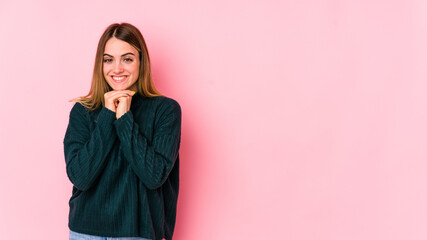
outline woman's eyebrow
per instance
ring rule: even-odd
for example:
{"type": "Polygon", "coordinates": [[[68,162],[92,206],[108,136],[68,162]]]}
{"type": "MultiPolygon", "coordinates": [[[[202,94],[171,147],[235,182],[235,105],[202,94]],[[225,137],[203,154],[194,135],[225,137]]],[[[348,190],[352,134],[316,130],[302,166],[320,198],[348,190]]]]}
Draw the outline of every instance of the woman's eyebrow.
{"type": "MultiPolygon", "coordinates": [[[[136,55],[130,52],[127,53],[123,54],[122,57],[128,55],[134,55],[134,56],[136,55]]],[[[114,57],[111,55],[106,53],[105,52],[103,56],[105,56],[114,57]]]]}

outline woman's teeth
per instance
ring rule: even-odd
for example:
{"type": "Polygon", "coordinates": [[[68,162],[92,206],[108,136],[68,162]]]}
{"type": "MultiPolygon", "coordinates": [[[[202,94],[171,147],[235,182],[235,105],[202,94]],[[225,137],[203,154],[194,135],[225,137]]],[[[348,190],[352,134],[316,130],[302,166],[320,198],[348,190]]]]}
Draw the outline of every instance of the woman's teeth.
{"type": "Polygon", "coordinates": [[[121,81],[125,79],[127,77],[124,76],[120,76],[122,77],[113,77],[113,80],[117,81],[121,81]]]}

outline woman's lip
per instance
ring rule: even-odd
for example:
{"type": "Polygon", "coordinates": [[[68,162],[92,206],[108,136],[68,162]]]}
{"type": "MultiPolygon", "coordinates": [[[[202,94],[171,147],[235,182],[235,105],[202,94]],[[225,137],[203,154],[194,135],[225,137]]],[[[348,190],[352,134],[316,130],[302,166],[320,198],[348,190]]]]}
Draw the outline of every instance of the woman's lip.
{"type": "Polygon", "coordinates": [[[113,81],[117,83],[120,83],[126,80],[127,78],[127,76],[112,76],[113,81]],[[123,79],[119,80],[114,79],[116,78],[120,78],[123,77],[123,79]]]}

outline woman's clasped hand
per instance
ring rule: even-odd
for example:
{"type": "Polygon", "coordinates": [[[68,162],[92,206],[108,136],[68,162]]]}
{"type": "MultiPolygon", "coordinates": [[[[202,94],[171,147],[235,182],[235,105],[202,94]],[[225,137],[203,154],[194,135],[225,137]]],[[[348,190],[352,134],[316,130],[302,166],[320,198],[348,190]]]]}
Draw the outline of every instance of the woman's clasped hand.
{"type": "Polygon", "coordinates": [[[107,108],[112,111],[116,113],[116,119],[118,119],[124,114],[130,110],[131,103],[132,97],[135,93],[134,91],[128,90],[114,90],[108,92],[104,94],[105,106],[107,108]]]}

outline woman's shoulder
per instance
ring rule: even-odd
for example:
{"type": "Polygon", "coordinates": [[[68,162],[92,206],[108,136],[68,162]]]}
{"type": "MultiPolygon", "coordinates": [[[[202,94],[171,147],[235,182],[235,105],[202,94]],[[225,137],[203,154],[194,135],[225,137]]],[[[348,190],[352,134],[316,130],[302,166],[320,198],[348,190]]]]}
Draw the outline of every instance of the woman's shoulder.
{"type": "Polygon", "coordinates": [[[88,111],[87,110],[80,102],[74,102],[73,107],[71,109],[70,114],[82,114],[88,111]]]}
{"type": "Polygon", "coordinates": [[[146,97],[145,98],[145,99],[161,103],[166,102],[166,103],[169,102],[177,102],[176,100],[172,98],[167,96],[161,95],[162,96],[146,97]]]}
{"type": "Polygon", "coordinates": [[[153,97],[147,98],[148,101],[152,101],[156,106],[156,108],[179,108],[180,110],[180,105],[177,100],[174,99],[166,96],[155,96],[157,97],[153,97]]]}
{"type": "Polygon", "coordinates": [[[71,109],[70,114],[71,115],[89,116],[97,112],[101,109],[101,107],[95,108],[97,109],[92,110],[87,106],[86,106],[82,103],[78,101],[76,101],[71,109]]]}
{"type": "Polygon", "coordinates": [[[152,107],[153,105],[152,111],[155,112],[155,116],[159,118],[171,115],[180,116],[181,114],[181,107],[177,100],[174,99],[169,97],[163,96],[155,96],[157,97],[152,97],[147,101],[152,101],[152,107]]]}
{"type": "Polygon", "coordinates": [[[81,103],[82,102],[76,101],[76,103],[75,101],[71,110],[71,112],[86,113],[90,112],[88,111],[90,110],[81,103]]]}
{"type": "Polygon", "coordinates": [[[160,100],[162,104],[170,106],[180,107],[179,103],[174,99],[169,97],[164,96],[160,96],[160,100]]]}

